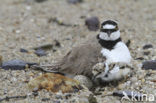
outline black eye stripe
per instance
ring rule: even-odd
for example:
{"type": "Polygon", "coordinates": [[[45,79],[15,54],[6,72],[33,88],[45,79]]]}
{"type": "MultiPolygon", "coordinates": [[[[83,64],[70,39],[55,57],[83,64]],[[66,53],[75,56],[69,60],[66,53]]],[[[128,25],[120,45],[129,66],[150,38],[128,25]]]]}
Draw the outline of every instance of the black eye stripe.
{"type": "Polygon", "coordinates": [[[111,33],[117,31],[117,29],[101,29],[100,31],[108,33],[106,32],[109,32],[111,33]]]}

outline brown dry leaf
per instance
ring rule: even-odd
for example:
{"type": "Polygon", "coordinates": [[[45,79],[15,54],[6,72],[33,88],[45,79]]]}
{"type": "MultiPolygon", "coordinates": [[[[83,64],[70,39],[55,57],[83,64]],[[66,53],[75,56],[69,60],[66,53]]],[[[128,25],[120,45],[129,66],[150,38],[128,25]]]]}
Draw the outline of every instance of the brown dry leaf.
{"type": "Polygon", "coordinates": [[[46,74],[41,75],[35,78],[28,83],[28,87],[32,90],[37,88],[38,90],[45,89],[49,91],[51,91],[55,93],[55,92],[62,91],[64,93],[71,92],[75,92],[83,88],[81,87],[79,82],[70,78],[64,76],[59,74],[50,73],[46,73],[46,74]]]}

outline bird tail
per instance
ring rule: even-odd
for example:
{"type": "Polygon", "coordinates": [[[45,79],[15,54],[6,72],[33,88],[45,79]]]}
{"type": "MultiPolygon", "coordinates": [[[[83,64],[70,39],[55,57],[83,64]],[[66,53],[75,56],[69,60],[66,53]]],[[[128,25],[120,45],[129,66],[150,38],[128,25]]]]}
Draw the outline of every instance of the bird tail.
{"type": "Polygon", "coordinates": [[[32,69],[44,72],[49,73],[54,73],[64,75],[64,73],[59,72],[59,68],[61,67],[61,63],[60,62],[56,62],[58,63],[54,63],[49,65],[33,65],[29,68],[33,68],[32,69]]]}

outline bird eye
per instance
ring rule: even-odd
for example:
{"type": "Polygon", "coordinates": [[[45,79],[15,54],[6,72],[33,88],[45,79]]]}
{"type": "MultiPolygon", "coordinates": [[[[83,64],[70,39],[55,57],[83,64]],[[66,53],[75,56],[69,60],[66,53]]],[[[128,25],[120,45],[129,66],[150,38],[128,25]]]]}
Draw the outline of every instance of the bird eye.
{"type": "Polygon", "coordinates": [[[106,74],[105,77],[108,77],[108,74],[106,74]]]}
{"type": "Polygon", "coordinates": [[[102,29],[99,31],[103,32],[107,33],[107,32],[111,33],[117,31],[116,27],[115,29],[102,29]]]}
{"type": "Polygon", "coordinates": [[[109,30],[107,29],[102,29],[99,31],[103,32],[107,32],[109,30]]]}

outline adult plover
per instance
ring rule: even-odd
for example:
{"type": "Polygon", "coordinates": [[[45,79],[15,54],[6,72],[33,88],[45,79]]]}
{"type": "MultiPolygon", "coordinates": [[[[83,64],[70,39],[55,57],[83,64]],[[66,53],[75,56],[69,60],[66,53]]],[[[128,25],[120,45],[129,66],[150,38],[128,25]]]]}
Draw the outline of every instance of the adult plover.
{"type": "Polygon", "coordinates": [[[130,53],[127,47],[122,41],[120,36],[120,32],[118,26],[116,22],[111,20],[106,20],[108,21],[104,21],[101,25],[100,33],[96,36],[98,37],[91,37],[85,42],[75,47],[64,56],[62,60],[58,62],[58,65],[52,66],[51,66],[53,70],[63,73],[67,76],[72,77],[76,75],[84,75],[90,78],[94,77],[93,76],[92,70],[93,66],[100,62],[104,63],[107,67],[104,72],[96,76],[99,78],[100,78],[105,81],[106,80],[112,80],[112,78],[117,78],[115,77],[116,76],[112,77],[113,71],[114,71],[118,72],[120,68],[116,66],[113,68],[111,72],[110,73],[109,66],[110,64],[119,62],[128,64],[129,62],[130,64],[131,57],[130,53]]]}
{"type": "Polygon", "coordinates": [[[100,43],[102,47],[101,51],[102,55],[107,59],[104,61],[105,71],[98,75],[96,78],[100,78],[103,81],[108,81],[117,80],[128,74],[130,72],[131,66],[130,68],[131,56],[128,47],[122,41],[120,35],[120,31],[118,27],[117,23],[111,20],[109,20],[102,23],[99,35],[96,37],[99,39],[99,43],[100,43]],[[112,66],[113,64],[113,68],[112,66]]]}

